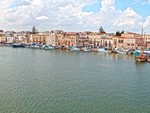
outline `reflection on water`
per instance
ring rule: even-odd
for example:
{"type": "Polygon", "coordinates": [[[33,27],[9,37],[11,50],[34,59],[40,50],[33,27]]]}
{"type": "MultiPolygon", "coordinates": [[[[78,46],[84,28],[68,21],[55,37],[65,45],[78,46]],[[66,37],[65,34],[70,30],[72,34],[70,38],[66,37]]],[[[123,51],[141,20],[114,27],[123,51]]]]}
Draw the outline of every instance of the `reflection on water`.
{"type": "Polygon", "coordinates": [[[98,52],[100,53],[94,52],[94,54],[97,54],[103,57],[107,58],[111,58],[117,60],[125,60],[127,61],[132,60],[130,61],[134,60],[134,55],[121,54],[111,53],[102,53],[98,52]]]}
{"type": "Polygon", "coordinates": [[[118,54],[91,52],[74,52],[57,50],[49,51],[35,49],[9,48],[3,47],[5,48],[0,48],[0,59],[1,63],[0,68],[1,73],[0,76],[0,112],[5,113],[149,113],[150,97],[150,77],[149,75],[150,71],[149,67],[150,63],[145,62],[143,63],[139,63],[135,62],[133,55],[118,54]]]}

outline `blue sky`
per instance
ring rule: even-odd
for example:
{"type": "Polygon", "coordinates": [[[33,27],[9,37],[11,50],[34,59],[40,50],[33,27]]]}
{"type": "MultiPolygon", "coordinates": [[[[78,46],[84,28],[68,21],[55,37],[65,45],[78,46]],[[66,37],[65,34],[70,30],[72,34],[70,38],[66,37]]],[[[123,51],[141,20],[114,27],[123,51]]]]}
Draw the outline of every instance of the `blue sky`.
{"type": "Polygon", "coordinates": [[[150,3],[149,3],[144,0],[115,0],[117,1],[115,5],[116,8],[122,10],[124,10],[128,7],[132,7],[135,11],[144,17],[149,16],[150,14],[149,10],[150,12],[150,3]]]}
{"type": "MultiPolygon", "coordinates": [[[[149,1],[143,0],[144,1],[138,0],[115,0],[115,8],[119,10],[124,10],[129,7],[133,8],[134,10],[142,16],[145,17],[150,16],[150,11],[149,13],[150,9],[150,3],[147,2],[149,1]]],[[[83,8],[83,11],[88,12],[99,12],[100,10],[101,4],[98,2],[94,2],[96,3],[90,4],[88,5],[83,8]]],[[[100,1],[102,0],[98,0],[100,1]]]]}
{"type": "Polygon", "coordinates": [[[97,2],[96,3],[90,4],[84,7],[83,10],[85,12],[99,12],[100,10],[101,5],[97,2]]]}
{"type": "Polygon", "coordinates": [[[32,26],[36,26],[41,30],[46,30],[61,29],[65,31],[93,31],[97,32],[100,26],[103,26],[106,32],[114,32],[120,30],[131,31],[136,32],[140,32],[143,27],[146,32],[150,33],[150,12],[149,14],[150,8],[150,0],[4,0],[0,0],[1,7],[0,10],[1,14],[0,15],[0,24],[1,28],[0,29],[9,30],[31,30],[32,26]],[[12,27],[9,26],[14,26],[12,27]]]}

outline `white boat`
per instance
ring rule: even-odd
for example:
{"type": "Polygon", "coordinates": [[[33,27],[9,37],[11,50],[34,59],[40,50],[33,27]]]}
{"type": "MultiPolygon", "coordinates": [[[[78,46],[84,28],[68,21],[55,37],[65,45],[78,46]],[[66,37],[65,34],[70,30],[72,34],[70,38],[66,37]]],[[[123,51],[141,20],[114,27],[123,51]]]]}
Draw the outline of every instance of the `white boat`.
{"type": "Polygon", "coordinates": [[[150,62],[150,57],[146,59],[148,60],[146,61],[150,62]]]}
{"type": "Polygon", "coordinates": [[[144,50],[144,54],[150,54],[150,50],[148,49],[146,50],[144,50]]]}
{"type": "Polygon", "coordinates": [[[12,44],[7,44],[4,46],[8,47],[12,47],[12,44]]]}
{"type": "Polygon", "coordinates": [[[74,46],[70,49],[70,51],[75,52],[76,51],[80,51],[80,49],[74,46]]]}
{"type": "Polygon", "coordinates": [[[45,45],[43,45],[42,44],[41,49],[44,49],[45,45]]]}
{"type": "Polygon", "coordinates": [[[36,49],[40,49],[40,46],[37,44],[33,45],[31,45],[31,48],[36,49]]]}
{"type": "Polygon", "coordinates": [[[85,47],[81,50],[84,52],[89,52],[92,51],[88,48],[85,47]]]}
{"type": "Polygon", "coordinates": [[[143,62],[147,60],[147,56],[143,55],[140,55],[136,57],[136,61],[141,62],[143,62]]]}
{"type": "Polygon", "coordinates": [[[116,53],[123,54],[127,54],[127,53],[124,49],[120,48],[115,48],[116,53]]]}
{"type": "Polygon", "coordinates": [[[100,52],[106,52],[105,48],[98,48],[97,51],[100,52]]]}
{"type": "Polygon", "coordinates": [[[134,54],[135,50],[133,49],[128,49],[130,50],[126,50],[124,51],[128,54],[134,54]]]}
{"type": "Polygon", "coordinates": [[[53,46],[45,45],[44,49],[47,50],[54,50],[54,47],[53,46]]]}

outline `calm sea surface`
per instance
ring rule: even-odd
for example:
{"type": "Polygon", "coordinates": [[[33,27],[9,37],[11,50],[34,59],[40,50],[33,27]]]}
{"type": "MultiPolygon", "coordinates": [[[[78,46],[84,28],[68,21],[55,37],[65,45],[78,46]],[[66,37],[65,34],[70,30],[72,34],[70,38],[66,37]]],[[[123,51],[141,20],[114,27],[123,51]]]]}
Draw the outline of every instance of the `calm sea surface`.
{"type": "Polygon", "coordinates": [[[146,62],[144,63],[136,63],[134,60],[134,56],[126,55],[114,54],[96,53],[92,52],[88,53],[78,52],[63,51],[57,50],[49,51],[32,49],[4,47],[0,47],[0,113],[150,113],[150,63],[146,62]]]}

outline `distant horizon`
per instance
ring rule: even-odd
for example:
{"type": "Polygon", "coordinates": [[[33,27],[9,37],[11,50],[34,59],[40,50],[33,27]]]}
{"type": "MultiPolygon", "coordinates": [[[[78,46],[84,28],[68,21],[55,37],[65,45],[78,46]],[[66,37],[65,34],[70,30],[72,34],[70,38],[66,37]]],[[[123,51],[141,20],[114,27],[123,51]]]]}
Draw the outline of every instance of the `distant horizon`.
{"type": "MultiPolygon", "coordinates": [[[[50,31],[61,30],[65,32],[99,32],[99,28],[97,31],[83,30],[85,31],[70,31],[72,30],[68,31],[61,29],[54,29],[44,30],[40,30],[35,26],[37,28],[38,32],[45,32],[50,31]]],[[[130,31],[120,30],[121,31],[118,30],[114,32],[109,32],[105,31],[105,28],[104,30],[105,32],[109,34],[113,33],[114,34],[119,31],[119,32],[124,31],[126,33],[133,33],[142,34],[142,30],[141,28],[141,32],[130,31]]],[[[3,30],[5,32],[9,31],[20,32],[25,31],[26,32],[27,31],[32,32],[32,29],[33,25],[30,30],[24,30],[26,29],[22,30],[10,30],[0,29],[1,30],[3,30]]],[[[145,34],[150,34],[150,33],[148,33],[144,32],[144,29],[143,32],[145,34]]]]}

